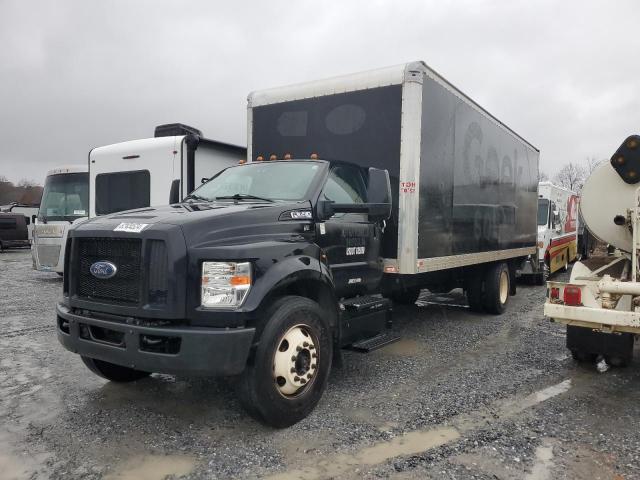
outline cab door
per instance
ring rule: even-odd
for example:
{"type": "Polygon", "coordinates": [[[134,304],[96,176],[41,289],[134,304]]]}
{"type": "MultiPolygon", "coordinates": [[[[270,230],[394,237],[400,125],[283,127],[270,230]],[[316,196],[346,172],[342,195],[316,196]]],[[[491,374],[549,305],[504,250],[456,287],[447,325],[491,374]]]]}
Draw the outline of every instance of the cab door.
{"type": "MultiPolygon", "coordinates": [[[[316,232],[318,243],[326,257],[333,276],[337,295],[341,297],[348,297],[374,289],[377,285],[382,275],[380,260],[381,236],[380,223],[370,221],[367,213],[336,213],[329,219],[316,225],[316,232]]],[[[339,165],[331,167],[327,181],[320,196],[320,200],[327,200],[342,204],[350,204],[365,203],[367,198],[366,184],[362,170],[352,166],[339,165]]]]}

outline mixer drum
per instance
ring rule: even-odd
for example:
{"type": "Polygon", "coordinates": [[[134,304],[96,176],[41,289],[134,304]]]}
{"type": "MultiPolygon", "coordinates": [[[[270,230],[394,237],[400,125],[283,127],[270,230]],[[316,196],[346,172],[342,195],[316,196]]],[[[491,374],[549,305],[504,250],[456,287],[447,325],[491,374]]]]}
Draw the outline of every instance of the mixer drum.
{"type": "Polygon", "coordinates": [[[597,167],[588,178],[582,190],[580,205],[581,214],[589,230],[595,237],[624,251],[631,252],[632,246],[632,236],[631,231],[627,225],[618,225],[614,224],[614,218],[619,215],[626,218],[628,209],[636,206],[636,191],[640,184],[629,184],[624,182],[608,161],[597,167]]]}

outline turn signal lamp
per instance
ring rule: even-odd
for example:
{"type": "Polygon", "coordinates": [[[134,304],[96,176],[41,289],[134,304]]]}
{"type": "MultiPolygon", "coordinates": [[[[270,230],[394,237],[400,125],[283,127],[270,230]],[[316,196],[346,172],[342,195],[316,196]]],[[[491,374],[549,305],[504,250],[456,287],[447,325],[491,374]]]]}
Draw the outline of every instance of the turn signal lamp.
{"type": "Polygon", "coordinates": [[[550,299],[553,301],[558,301],[559,299],[559,288],[557,287],[552,287],[550,290],[550,299]]]}
{"type": "Polygon", "coordinates": [[[637,184],[640,180],[640,176],[638,172],[640,172],[640,135],[631,135],[621,145],[611,158],[611,164],[621,178],[628,184],[637,184]]]}
{"type": "Polygon", "coordinates": [[[247,262],[238,263],[234,262],[212,262],[206,261],[202,263],[201,286],[201,304],[203,307],[214,308],[218,307],[225,308],[236,308],[241,306],[251,287],[251,281],[252,275],[251,264],[247,262]]]}
{"type": "Polygon", "coordinates": [[[577,306],[581,305],[581,290],[578,286],[572,285],[568,285],[564,287],[563,299],[565,304],[572,306],[577,306]]]}

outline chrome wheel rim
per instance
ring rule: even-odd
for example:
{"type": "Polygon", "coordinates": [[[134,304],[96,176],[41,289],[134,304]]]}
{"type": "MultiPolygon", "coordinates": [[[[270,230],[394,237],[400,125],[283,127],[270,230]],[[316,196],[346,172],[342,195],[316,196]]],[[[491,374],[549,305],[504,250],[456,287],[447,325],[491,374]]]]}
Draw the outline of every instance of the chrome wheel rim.
{"type": "Polygon", "coordinates": [[[276,388],[280,394],[286,397],[291,397],[299,395],[313,383],[317,375],[319,358],[318,343],[308,326],[300,324],[289,329],[278,341],[273,361],[273,377],[276,388]]]}

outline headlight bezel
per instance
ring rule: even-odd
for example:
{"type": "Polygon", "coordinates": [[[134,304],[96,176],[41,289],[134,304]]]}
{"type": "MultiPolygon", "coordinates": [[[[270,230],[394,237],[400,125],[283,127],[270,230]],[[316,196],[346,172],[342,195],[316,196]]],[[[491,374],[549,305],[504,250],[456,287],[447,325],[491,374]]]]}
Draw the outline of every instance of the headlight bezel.
{"type": "Polygon", "coordinates": [[[253,268],[251,262],[236,262],[207,260],[201,262],[200,271],[201,286],[200,291],[200,306],[205,309],[217,310],[221,309],[234,310],[240,308],[244,303],[252,286],[253,278],[253,268]]]}

